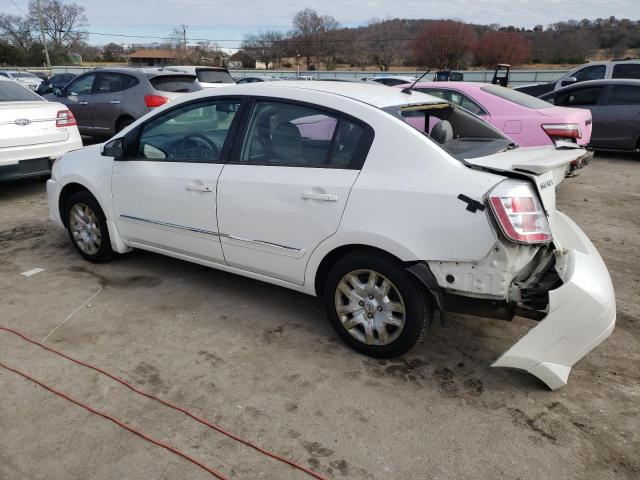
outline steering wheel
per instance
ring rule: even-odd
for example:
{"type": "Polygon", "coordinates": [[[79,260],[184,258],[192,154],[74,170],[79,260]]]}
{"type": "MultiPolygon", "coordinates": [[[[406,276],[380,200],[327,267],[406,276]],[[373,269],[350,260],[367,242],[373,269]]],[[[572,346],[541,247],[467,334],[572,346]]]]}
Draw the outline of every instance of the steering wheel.
{"type": "Polygon", "coordinates": [[[195,132],[189,134],[172,144],[168,150],[171,157],[176,158],[206,160],[216,159],[219,158],[220,152],[218,147],[213,141],[203,134],[195,132]]]}

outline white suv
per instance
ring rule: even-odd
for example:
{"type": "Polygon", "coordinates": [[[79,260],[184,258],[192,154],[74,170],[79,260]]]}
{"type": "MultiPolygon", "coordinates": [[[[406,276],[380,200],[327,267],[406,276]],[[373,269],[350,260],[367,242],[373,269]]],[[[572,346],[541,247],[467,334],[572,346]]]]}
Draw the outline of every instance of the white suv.
{"type": "Polygon", "coordinates": [[[330,320],[342,339],[358,351],[376,357],[395,357],[408,351],[420,340],[436,308],[444,319],[447,312],[464,312],[509,320],[516,314],[534,319],[538,324],[493,365],[525,369],[555,389],[565,384],[573,364],[604,340],[614,328],[616,311],[612,283],[601,257],[581,229],[555,207],[555,186],[563,180],[567,166],[586,152],[582,149],[518,148],[496,129],[461,108],[428,95],[369,84],[291,81],[241,85],[201,91],[162,107],[140,119],[104,145],[96,145],[68,154],[55,164],[47,189],[51,219],[66,228],[79,253],[90,262],[106,262],[114,251],[125,253],[137,247],[323,297],[330,320]]]}

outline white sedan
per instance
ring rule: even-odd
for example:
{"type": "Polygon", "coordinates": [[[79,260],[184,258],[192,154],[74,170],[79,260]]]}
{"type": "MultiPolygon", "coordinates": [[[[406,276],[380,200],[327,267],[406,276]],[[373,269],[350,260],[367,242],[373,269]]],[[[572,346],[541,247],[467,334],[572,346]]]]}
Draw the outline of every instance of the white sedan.
{"type": "Polygon", "coordinates": [[[616,312],[612,282],[600,255],[579,227],[555,208],[555,186],[562,181],[568,163],[585,153],[582,149],[518,148],[498,131],[462,109],[431,96],[373,85],[335,82],[276,82],[255,86],[250,84],[199,92],[150,112],[102,146],[96,145],[65,155],[54,167],[47,189],[51,219],[66,228],[79,253],[90,262],[105,262],[113,253],[139,248],[254,278],[323,298],[331,322],[342,339],[358,351],[376,357],[395,357],[405,353],[421,339],[435,308],[445,320],[447,312],[463,312],[510,320],[515,314],[536,320],[536,326],[497,360],[494,365],[524,369],[555,389],[566,384],[571,367],[613,331],[616,312]],[[427,124],[428,133],[412,127],[427,124]]]}
{"type": "Polygon", "coordinates": [[[32,176],[44,176],[50,173],[53,162],[65,153],[82,147],[82,141],[73,114],[62,104],[47,101],[18,83],[0,77],[0,181],[32,176]]]}

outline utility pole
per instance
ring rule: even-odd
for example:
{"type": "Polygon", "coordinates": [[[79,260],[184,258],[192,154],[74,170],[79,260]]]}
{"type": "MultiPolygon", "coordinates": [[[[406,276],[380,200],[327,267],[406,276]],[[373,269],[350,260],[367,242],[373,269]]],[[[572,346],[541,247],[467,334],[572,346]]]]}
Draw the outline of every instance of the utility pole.
{"type": "Polygon", "coordinates": [[[183,35],[184,54],[185,60],[187,56],[187,48],[186,35],[186,31],[187,27],[186,24],[182,24],[181,26],[183,35]]]}
{"type": "Polygon", "coordinates": [[[44,50],[47,69],[51,69],[51,65],[45,36],[44,27],[44,20],[41,7],[40,0],[37,0],[36,3],[38,14],[39,19],[41,36],[41,40],[43,44],[44,50]]]}

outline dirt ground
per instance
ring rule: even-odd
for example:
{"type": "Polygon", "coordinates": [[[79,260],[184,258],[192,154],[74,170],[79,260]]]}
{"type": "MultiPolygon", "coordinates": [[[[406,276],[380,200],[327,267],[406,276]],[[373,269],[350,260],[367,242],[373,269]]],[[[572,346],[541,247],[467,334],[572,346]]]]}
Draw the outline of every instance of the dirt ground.
{"type": "MultiPolygon", "coordinates": [[[[519,371],[490,368],[490,363],[525,333],[533,321],[517,318],[512,323],[452,315],[449,329],[432,324],[425,341],[404,358],[387,361],[370,360],[345,347],[332,331],[317,300],[284,289],[138,250],[100,266],[84,262],[72,248],[66,234],[48,221],[44,183],[37,181],[0,184],[0,324],[19,330],[62,351],[114,373],[140,387],[180,405],[270,449],[317,470],[327,478],[380,479],[640,479],[640,157],[607,154],[559,187],[559,207],[580,224],[600,251],[612,275],[618,301],[618,323],[611,337],[576,365],[565,388],[552,392],[536,379],[519,371]],[[46,270],[27,278],[19,273],[38,267],[46,270]]],[[[205,479],[211,475],[176,456],[6,370],[0,368],[0,479],[205,479]]],[[[7,333],[0,332],[0,362],[24,372],[204,461],[231,478],[294,479],[306,476],[263,456],[88,369],[73,364],[7,333]]]]}

